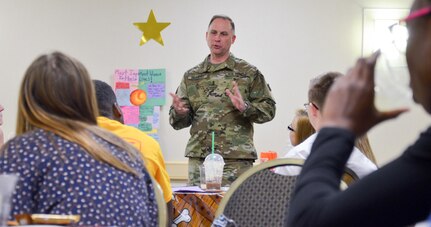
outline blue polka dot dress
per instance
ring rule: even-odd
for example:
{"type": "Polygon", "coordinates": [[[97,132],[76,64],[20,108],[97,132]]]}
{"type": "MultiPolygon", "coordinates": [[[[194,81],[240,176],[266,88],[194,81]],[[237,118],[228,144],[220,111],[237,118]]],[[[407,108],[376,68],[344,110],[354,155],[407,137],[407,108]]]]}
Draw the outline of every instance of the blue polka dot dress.
{"type": "Polygon", "coordinates": [[[0,153],[0,173],[17,173],[20,177],[11,203],[11,220],[14,214],[28,213],[33,214],[37,213],[44,214],[69,214],[80,215],[79,225],[124,226],[157,226],[157,207],[151,179],[142,163],[134,161],[123,151],[96,136],[93,137],[97,142],[110,149],[115,156],[144,175],[139,177],[126,173],[115,168],[110,165],[96,160],[77,145],[45,130],[38,129],[14,138],[8,142],[0,153]]]}

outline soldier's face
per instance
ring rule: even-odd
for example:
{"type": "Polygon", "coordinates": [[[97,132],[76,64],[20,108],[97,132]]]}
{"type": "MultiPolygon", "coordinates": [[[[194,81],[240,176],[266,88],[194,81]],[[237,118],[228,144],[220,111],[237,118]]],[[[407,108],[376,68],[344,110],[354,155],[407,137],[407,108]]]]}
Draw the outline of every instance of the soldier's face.
{"type": "Polygon", "coordinates": [[[210,25],[206,34],[207,43],[209,47],[212,54],[218,56],[224,56],[228,54],[230,50],[230,46],[235,42],[236,37],[234,34],[229,20],[224,19],[220,18],[216,18],[210,25]]]}

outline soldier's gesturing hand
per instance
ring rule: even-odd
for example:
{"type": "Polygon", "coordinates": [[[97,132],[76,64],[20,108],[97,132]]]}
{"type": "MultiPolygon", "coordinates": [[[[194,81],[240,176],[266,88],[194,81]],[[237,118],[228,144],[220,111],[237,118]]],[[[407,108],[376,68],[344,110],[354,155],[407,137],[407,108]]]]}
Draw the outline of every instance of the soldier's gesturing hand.
{"type": "Polygon", "coordinates": [[[173,99],[172,106],[177,114],[180,115],[185,115],[189,112],[189,108],[186,107],[184,102],[182,101],[180,97],[175,94],[171,93],[170,94],[173,99]]]}
{"type": "Polygon", "coordinates": [[[233,93],[228,89],[226,89],[226,95],[229,96],[229,97],[233,104],[240,112],[244,112],[245,111],[247,107],[243,99],[238,87],[237,83],[234,80],[232,83],[233,87],[232,88],[233,93]]]}

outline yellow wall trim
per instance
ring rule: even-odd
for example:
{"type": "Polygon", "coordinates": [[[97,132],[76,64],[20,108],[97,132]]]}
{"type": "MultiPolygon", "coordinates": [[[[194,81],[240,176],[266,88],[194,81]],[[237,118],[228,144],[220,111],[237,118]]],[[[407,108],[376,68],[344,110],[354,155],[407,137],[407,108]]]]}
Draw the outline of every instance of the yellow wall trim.
{"type": "Polygon", "coordinates": [[[165,164],[166,164],[166,168],[171,180],[187,180],[188,178],[188,161],[166,161],[165,164]]]}

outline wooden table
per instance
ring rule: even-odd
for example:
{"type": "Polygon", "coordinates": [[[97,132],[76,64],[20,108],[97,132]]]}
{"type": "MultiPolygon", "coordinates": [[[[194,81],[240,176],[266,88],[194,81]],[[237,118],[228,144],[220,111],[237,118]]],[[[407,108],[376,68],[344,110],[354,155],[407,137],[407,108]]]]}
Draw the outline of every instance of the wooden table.
{"type": "Polygon", "coordinates": [[[188,226],[211,226],[215,216],[216,211],[220,202],[223,197],[224,192],[218,193],[211,192],[193,191],[174,191],[174,198],[173,205],[174,209],[173,222],[172,226],[177,226],[181,227],[188,226]]]}

